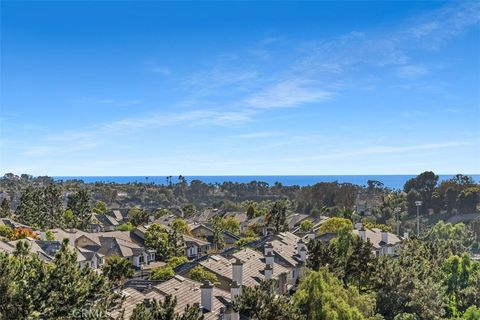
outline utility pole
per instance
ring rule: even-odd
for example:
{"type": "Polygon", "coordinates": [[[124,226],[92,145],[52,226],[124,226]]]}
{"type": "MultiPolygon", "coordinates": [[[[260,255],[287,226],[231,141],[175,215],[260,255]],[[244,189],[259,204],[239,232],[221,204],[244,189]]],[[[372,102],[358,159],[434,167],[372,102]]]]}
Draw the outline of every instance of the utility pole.
{"type": "Polygon", "coordinates": [[[422,206],[423,202],[421,201],[415,201],[415,204],[417,208],[417,237],[420,233],[420,207],[422,206]]]}

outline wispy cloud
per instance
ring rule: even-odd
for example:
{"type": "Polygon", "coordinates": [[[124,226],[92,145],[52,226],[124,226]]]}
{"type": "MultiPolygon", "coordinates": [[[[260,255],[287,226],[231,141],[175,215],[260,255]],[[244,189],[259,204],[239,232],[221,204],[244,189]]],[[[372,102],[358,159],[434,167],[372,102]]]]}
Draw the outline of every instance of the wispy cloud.
{"type": "Polygon", "coordinates": [[[310,103],[319,102],[323,101],[332,97],[333,93],[324,90],[320,87],[316,86],[314,82],[298,78],[296,79],[289,79],[269,86],[255,93],[244,101],[246,105],[254,108],[265,109],[273,108],[294,107],[310,103]]]}
{"type": "Polygon", "coordinates": [[[363,148],[359,149],[337,150],[325,154],[302,157],[297,157],[285,159],[285,161],[294,162],[299,162],[319,160],[323,159],[346,158],[361,156],[382,155],[426,151],[431,151],[449,148],[454,148],[469,145],[472,143],[465,141],[450,141],[448,142],[435,143],[418,145],[400,146],[380,146],[363,148]]]}
{"type": "Polygon", "coordinates": [[[231,136],[231,137],[235,138],[246,139],[252,139],[265,138],[276,137],[285,135],[285,133],[276,131],[259,131],[257,132],[252,132],[235,135],[231,136]]]}
{"type": "Polygon", "coordinates": [[[172,72],[171,71],[169,68],[160,66],[154,66],[156,67],[152,67],[148,70],[152,73],[158,74],[166,76],[171,75],[172,72]]]}
{"type": "Polygon", "coordinates": [[[426,75],[430,72],[429,71],[425,66],[419,65],[403,65],[405,66],[398,67],[397,70],[397,76],[407,79],[415,79],[422,76],[426,75]]]}
{"type": "Polygon", "coordinates": [[[143,103],[143,100],[139,99],[127,99],[127,100],[108,98],[99,98],[87,97],[84,97],[77,99],[73,102],[78,103],[84,105],[100,105],[111,106],[124,107],[128,107],[136,105],[143,103]]]}

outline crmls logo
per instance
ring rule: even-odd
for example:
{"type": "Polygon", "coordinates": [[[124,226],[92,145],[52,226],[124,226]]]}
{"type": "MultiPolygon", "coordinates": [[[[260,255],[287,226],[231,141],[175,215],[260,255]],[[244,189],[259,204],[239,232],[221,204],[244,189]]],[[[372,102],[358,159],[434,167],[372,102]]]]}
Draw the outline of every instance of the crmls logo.
{"type": "Polygon", "coordinates": [[[76,319],[91,318],[95,319],[97,318],[101,318],[105,316],[104,312],[100,310],[80,309],[74,309],[72,312],[72,317],[76,319]]]}

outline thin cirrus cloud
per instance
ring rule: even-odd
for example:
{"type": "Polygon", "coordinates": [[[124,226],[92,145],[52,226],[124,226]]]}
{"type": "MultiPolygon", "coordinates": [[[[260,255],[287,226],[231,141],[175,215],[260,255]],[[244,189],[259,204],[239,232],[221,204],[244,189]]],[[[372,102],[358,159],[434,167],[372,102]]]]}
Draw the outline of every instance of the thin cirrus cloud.
{"type": "MultiPolygon", "coordinates": [[[[279,68],[268,69],[265,65],[273,66],[280,53],[274,47],[284,39],[280,38],[273,41],[263,41],[262,46],[223,55],[218,54],[211,65],[205,65],[179,78],[169,77],[168,80],[182,88],[185,93],[173,106],[161,112],[157,107],[147,113],[101,123],[54,136],[41,137],[36,145],[25,147],[22,154],[32,156],[51,156],[58,152],[66,153],[95,148],[106,143],[120,143],[116,136],[146,130],[152,130],[168,126],[182,127],[203,126],[216,126],[224,128],[237,127],[243,128],[265,115],[280,109],[307,107],[340,97],[350,88],[357,88],[365,84],[365,70],[376,69],[397,79],[398,86],[407,89],[413,86],[431,91],[435,89],[434,81],[428,83],[428,88],[412,82],[435,72],[428,63],[415,61],[415,53],[419,50],[436,50],[443,44],[479,22],[479,2],[460,2],[411,20],[399,27],[377,33],[354,31],[329,39],[312,39],[308,41],[291,41],[290,47],[281,44],[283,49],[287,48],[290,59],[283,62],[279,68]],[[189,108],[177,107],[188,101],[189,108]],[[51,147],[50,142],[57,143],[60,147],[51,147]],[[67,147],[72,144],[79,144],[77,148],[67,147]]],[[[362,149],[348,148],[323,155],[285,159],[288,163],[347,157],[420,152],[467,146],[468,142],[452,141],[448,142],[405,146],[381,146],[362,149]]],[[[139,99],[123,100],[114,98],[92,99],[87,103],[116,106],[131,106],[148,103],[139,99]]],[[[283,133],[266,131],[248,132],[235,136],[242,139],[257,139],[281,137],[283,133]]],[[[148,71],[162,75],[172,74],[169,68],[151,65],[148,71]]],[[[367,84],[371,87],[382,86],[382,77],[367,84]]],[[[416,110],[402,113],[405,118],[416,114],[416,110]]]]}
{"type": "Polygon", "coordinates": [[[436,150],[466,146],[472,143],[465,141],[450,141],[448,142],[416,145],[402,146],[380,146],[354,149],[333,151],[326,154],[301,157],[294,157],[283,160],[290,162],[299,162],[319,160],[324,159],[343,158],[362,156],[394,154],[423,151],[432,151],[436,150]]]}

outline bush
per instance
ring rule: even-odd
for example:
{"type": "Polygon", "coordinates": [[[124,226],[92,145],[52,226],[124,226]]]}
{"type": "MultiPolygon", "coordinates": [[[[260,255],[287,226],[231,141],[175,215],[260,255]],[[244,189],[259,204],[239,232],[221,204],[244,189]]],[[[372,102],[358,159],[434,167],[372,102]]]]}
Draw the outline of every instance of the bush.
{"type": "Polygon", "coordinates": [[[120,225],[116,227],[116,230],[121,231],[131,231],[135,228],[134,227],[130,222],[127,222],[127,223],[120,225]]]}
{"type": "Polygon", "coordinates": [[[194,267],[190,272],[190,278],[199,282],[204,282],[202,281],[208,280],[213,283],[215,284],[219,284],[219,282],[217,276],[213,273],[204,269],[201,265],[194,267]]]}
{"type": "Polygon", "coordinates": [[[166,264],[172,268],[178,267],[177,266],[185,263],[189,261],[188,260],[187,257],[183,256],[176,256],[178,257],[173,257],[168,259],[166,264]]]}
{"type": "Polygon", "coordinates": [[[235,242],[236,247],[237,246],[240,246],[253,241],[258,240],[258,237],[244,237],[235,242]]]}
{"type": "Polygon", "coordinates": [[[149,279],[151,280],[155,280],[166,281],[174,277],[176,275],[175,274],[172,267],[167,265],[165,266],[164,266],[152,269],[149,279]]]}

